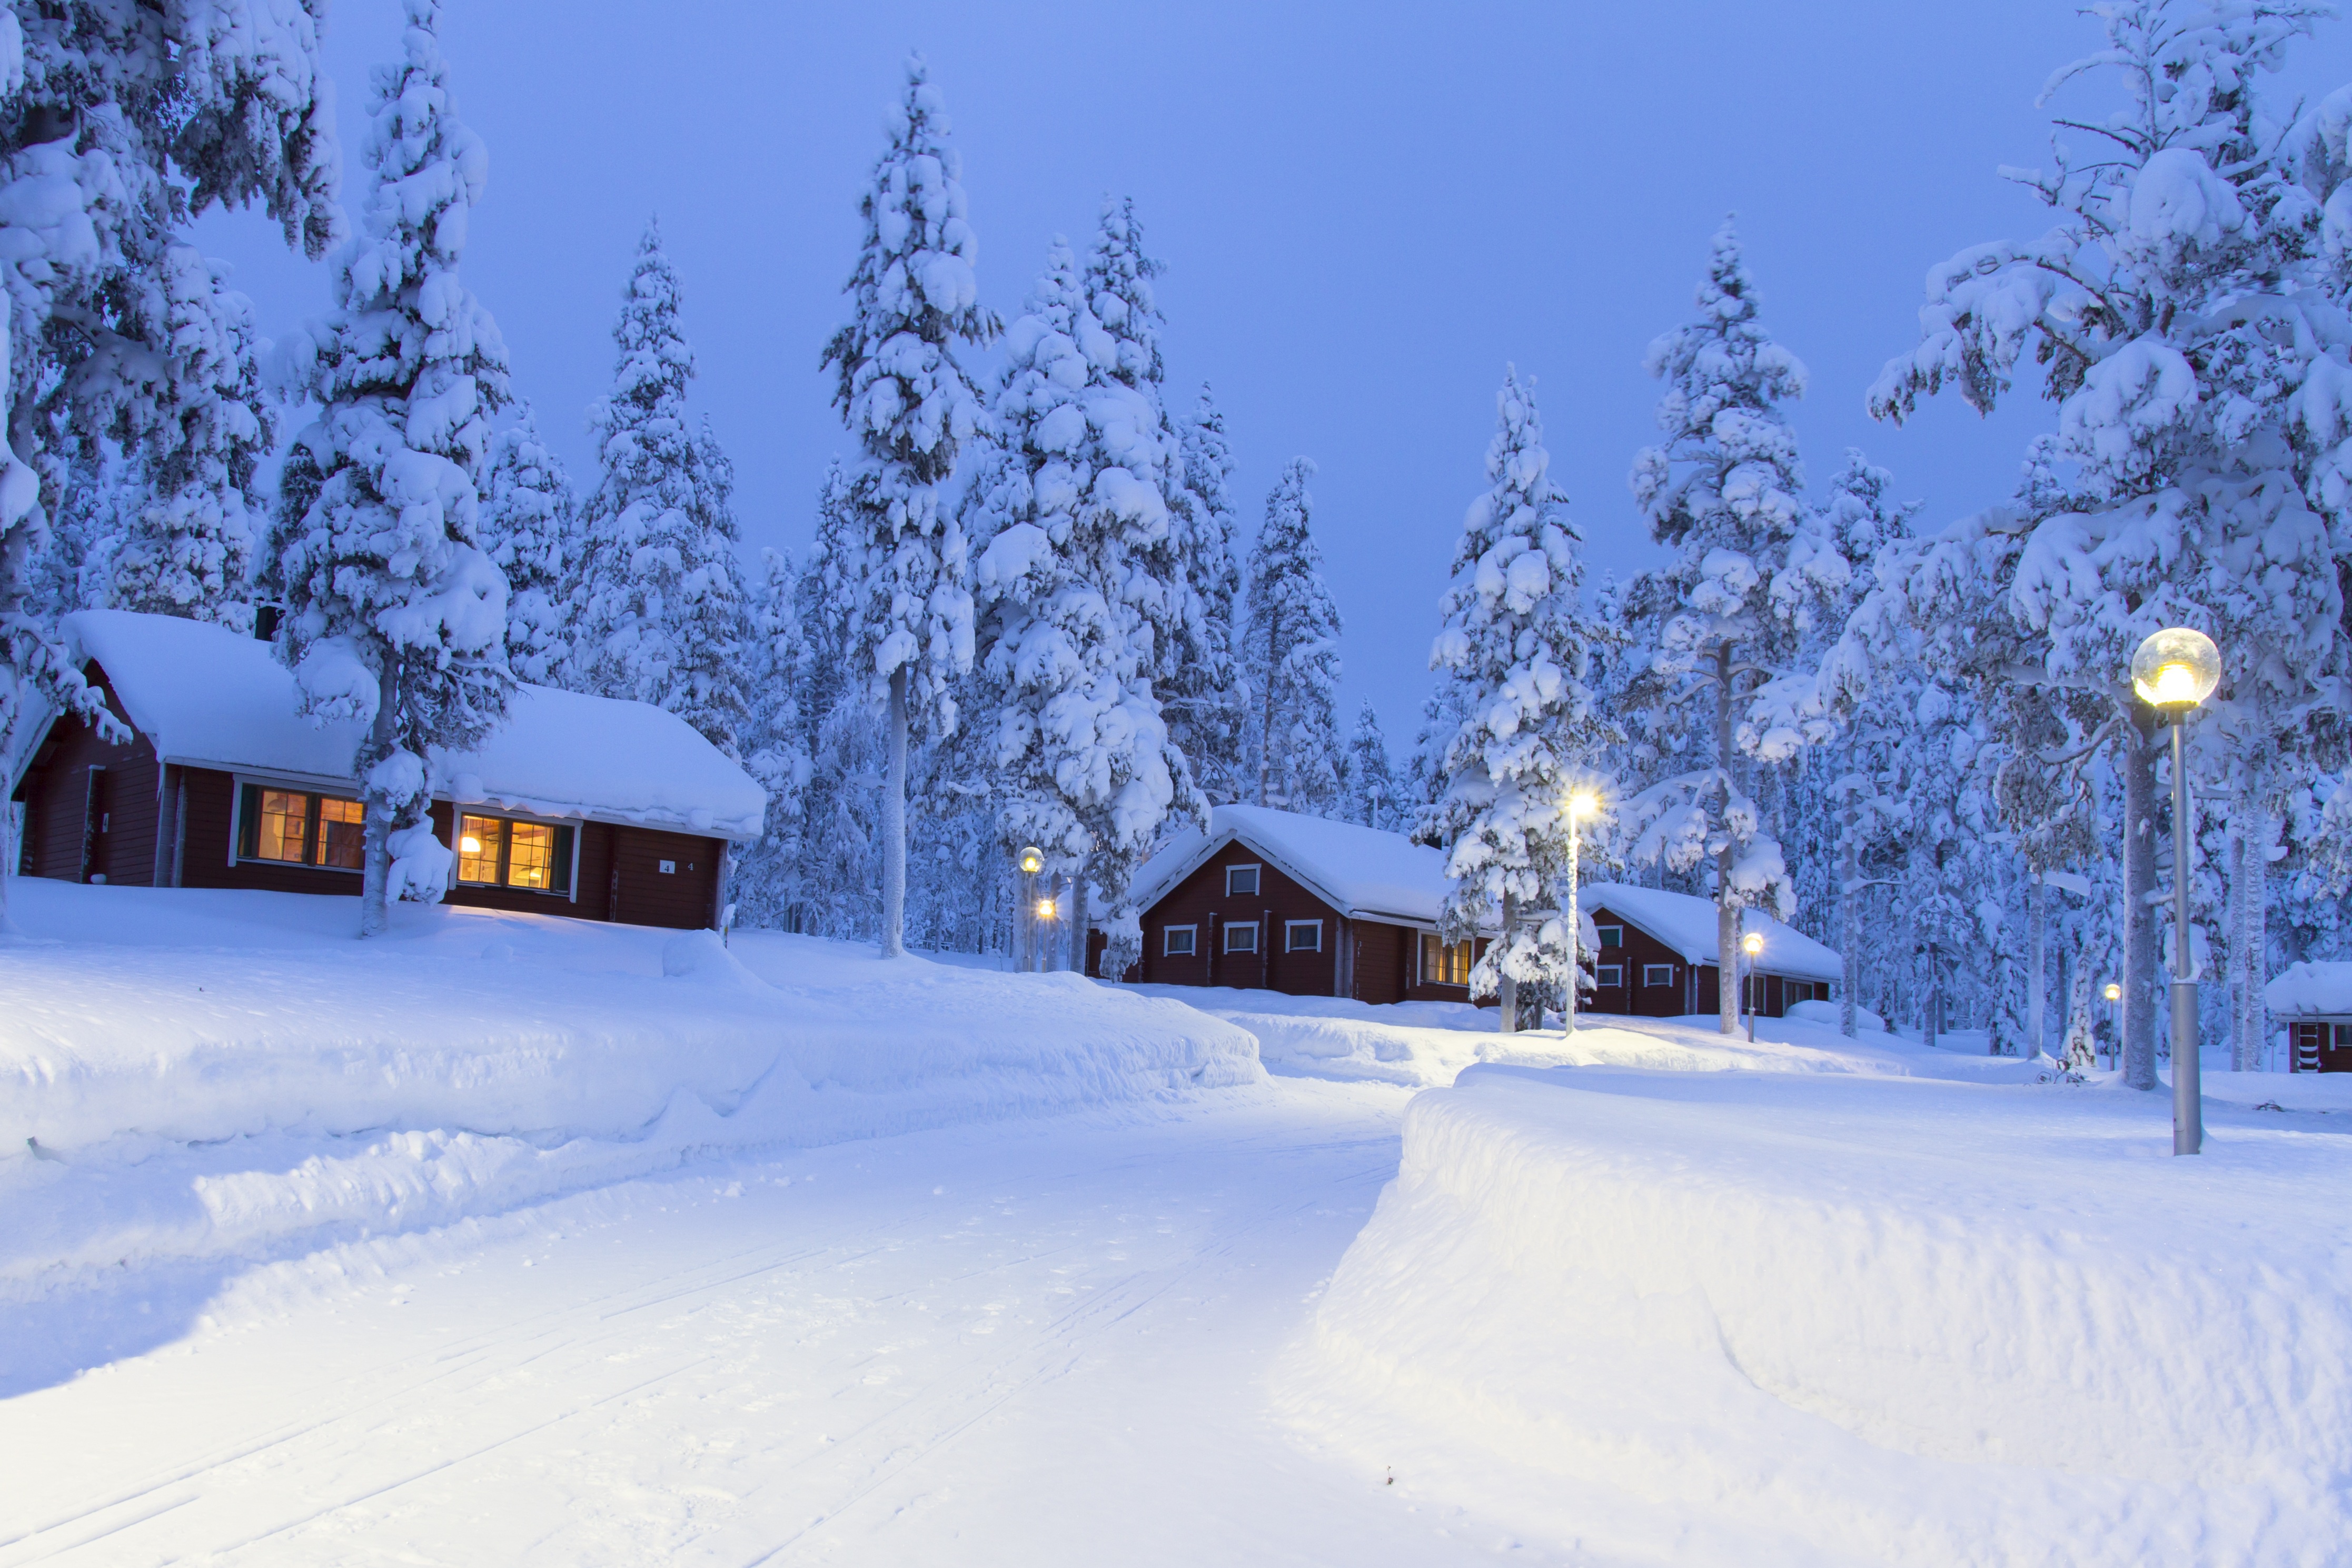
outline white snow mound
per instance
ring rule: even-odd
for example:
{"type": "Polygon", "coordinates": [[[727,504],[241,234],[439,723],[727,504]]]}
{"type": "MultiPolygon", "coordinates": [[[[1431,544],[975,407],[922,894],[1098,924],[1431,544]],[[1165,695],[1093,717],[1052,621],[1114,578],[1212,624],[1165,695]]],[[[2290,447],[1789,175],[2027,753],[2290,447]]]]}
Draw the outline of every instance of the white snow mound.
{"type": "Polygon", "coordinates": [[[1317,1438],[1432,1498],[1489,1512],[1561,1550],[1663,1560],[1818,1564],[2266,1563],[2336,1561],[2352,1532],[2352,1226],[2340,1199],[2352,1173],[2352,1139],[2327,1116],[2290,1116],[2216,1134],[2200,1159],[2170,1159],[2165,1100],[2110,1088],[1981,1086],[1862,1076],[1483,1068],[1412,1102],[1400,1174],[1339,1269],[1281,1383],[1286,1412],[1317,1438]]]}

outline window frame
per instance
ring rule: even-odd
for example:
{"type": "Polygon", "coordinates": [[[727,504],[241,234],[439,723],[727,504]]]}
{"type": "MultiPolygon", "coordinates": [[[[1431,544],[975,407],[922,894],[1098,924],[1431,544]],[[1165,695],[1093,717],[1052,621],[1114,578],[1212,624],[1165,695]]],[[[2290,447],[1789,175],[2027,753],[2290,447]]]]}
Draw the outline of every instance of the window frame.
{"type": "Polygon", "coordinates": [[[1192,923],[1163,925],[1163,957],[1199,957],[1198,923],[1192,923]],[[1173,939],[1178,932],[1183,932],[1187,940],[1186,946],[1181,951],[1172,946],[1173,939]]]}
{"type": "Polygon", "coordinates": [[[1640,989],[1672,989],[1675,986],[1675,966],[1671,963],[1645,963],[1641,965],[1642,976],[1640,989]],[[1662,981],[1654,979],[1653,975],[1662,973],[1666,977],[1662,981]]]}
{"type": "Polygon", "coordinates": [[[522,813],[496,813],[451,802],[451,837],[446,846],[451,852],[449,888],[484,889],[562,899],[576,903],[581,836],[578,823],[546,818],[522,813]],[[548,864],[551,876],[560,868],[565,879],[563,886],[532,887],[510,882],[513,824],[551,828],[554,836],[548,864]],[[464,852],[458,847],[464,837],[464,825],[468,816],[501,824],[497,860],[499,880],[486,881],[465,879],[461,874],[464,852]]]}
{"type": "Polygon", "coordinates": [[[1225,898],[1247,897],[1255,898],[1263,896],[1263,863],[1234,863],[1223,866],[1225,898]],[[1237,890],[1233,884],[1235,873],[1248,872],[1252,883],[1248,889],[1237,890]]]}
{"type": "Polygon", "coordinates": [[[1611,964],[1596,964],[1596,987],[1611,989],[1623,988],[1625,984],[1624,974],[1626,964],[1621,963],[1611,964]]]}
{"type": "Polygon", "coordinates": [[[1604,950],[1612,948],[1622,949],[1624,945],[1623,938],[1625,927],[1621,923],[1596,925],[1600,948],[1604,950]]]}
{"type": "Polygon", "coordinates": [[[1223,934],[1221,951],[1225,955],[1239,953],[1255,956],[1260,954],[1259,933],[1259,921],[1225,921],[1221,927],[1223,934]],[[1249,945],[1244,947],[1234,945],[1234,934],[1241,930],[1250,932],[1249,945]]]}
{"type": "Polygon", "coordinates": [[[1309,952],[1321,953],[1324,950],[1322,939],[1323,921],[1320,918],[1311,919],[1284,919],[1285,952],[1309,952]],[[1297,931],[1310,928],[1314,933],[1314,943],[1310,946],[1300,946],[1295,939],[1297,931]]]}
{"type": "Polygon", "coordinates": [[[1477,960],[1475,942],[1467,940],[1451,944],[1444,942],[1435,931],[1424,931],[1417,951],[1415,968],[1418,984],[1468,990],[1471,971],[1475,969],[1477,960]],[[1430,958],[1433,952],[1440,956],[1440,973],[1454,967],[1452,955],[1459,955],[1463,978],[1459,980],[1433,977],[1430,971],[1430,958]]]}
{"type": "Polygon", "coordinates": [[[315,858],[323,840],[323,803],[330,800],[362,806],[364,820],[363,801],[312,783],[232,773],[232,817],[228,844],[227,865],[232,868],[243,866],[272,867],[358,876],[364,876],[364,852],[360,866],[337,866],[315,858]],[[299,796],[304,801],[302,847],[299,858],[286,860],[258,854],[260,821],[258,800],[264,791],[299,796]]]}

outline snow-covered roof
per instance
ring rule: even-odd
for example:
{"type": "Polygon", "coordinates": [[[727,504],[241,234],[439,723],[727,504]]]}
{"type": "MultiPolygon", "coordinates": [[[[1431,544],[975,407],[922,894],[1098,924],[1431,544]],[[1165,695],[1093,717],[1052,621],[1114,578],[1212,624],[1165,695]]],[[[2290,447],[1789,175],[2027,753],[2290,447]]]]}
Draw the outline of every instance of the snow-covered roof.
{"type": "Polygon", "coordinates": [[[2288,1017],[2339,1016],[2352,1017],[2352,962],[2298,962],[2265,984],[2263,994],[2266,1006],[2273,1013],[2288,1017]]]}
{"type": "MultiPolygon", "coordinates": [[[[1580,909],[1588,914],[1604,908],[1678,953],[1689,963],[1719,964],[1716,905],[1712,900],[1662,889],[1612,883],[1591,883],[1580,889],[1580,909]]],[[[1743,911],[1743,932],[1759,932],[1764,945],[1756,965],[1757,973],[1834,983],[1843,978],[1841,954],[1771,916],[1753,908],[1743,911]]]]}
{"type": "Polygon", "coordinates": [[[1346,916],[1433,926],[1448,889],[1443,853],[1395,833],[1263,806],[1231,805],[1213,807],[1208,832],[1188,827],[1139,869],[1132,888],[1139,909],[1148,907],[1235,839],[1346,916]]]}
{"type": "MultiPolygon", "coordinates": [[[[758,784],[682,719],[650,705],[523,684],[516,691],[504,723],[473,752],[432,756],[436,793],[455,801],[549,816],[617,821],[747,839],[760,833],[767,800],[758,784]]],[[[212,626],[174,617],[94,609],[67,616],[61,628],[77,656],[100,664],[128,719],[166,763],[284,775],[297,780],[350,784],[361,730],[354,722],[315,724],[299,711],[296,682],[268,644],[212,626]]]]}

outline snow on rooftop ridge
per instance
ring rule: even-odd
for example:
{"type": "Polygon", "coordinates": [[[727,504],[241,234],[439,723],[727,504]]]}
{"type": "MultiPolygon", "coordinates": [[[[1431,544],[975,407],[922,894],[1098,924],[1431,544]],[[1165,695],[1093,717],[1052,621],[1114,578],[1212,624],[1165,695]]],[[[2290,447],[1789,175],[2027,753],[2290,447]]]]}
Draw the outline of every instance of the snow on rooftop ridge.
{"type": "MultiPolygon", "coordinates": [[[[1612,883],[1590,883],[1580,889],[1580,906],[1586,914],[1606,908],[1677,952],[1687,963],[1719,965],[1716,904],[1708,900],[1663,889],[1612,883]]],[[[1743,931],[1761,933],[1765,943],[1757,966],[1760,973],[1834,983],[1843,979],[1843,959],[1838,952],[1761,910],[1750,908],[1743,911],[1743,931]]]]}
{"type": "MultiPolygon", "coordinates": [[[[523,684],[517,690],[505,722],[475,752],[433,755],[436,791],[458,802],[554,817],[591,817],[746,838],[760,833],[767,804],[764,790],[681,718],[647,704],[523,684]]],[[[67,616],[61,626],[76,654],[102,667],[127,716],[164,761],[326,781],[349,781],[361,730],[351,722],[315,725],[299,711],[295,682],[267,644],[220,627],[173,617],[116,610],[89,610],[67,616]]]]}
{"type": "Polygon", "coordinates": [[[2305,961],[2291,965],[2265,985],[2263,994],[2269,1011],[2284,1016],[2302,1017],[2337,1016],[2352,1017],[2352,962],[2305,961]]]}
{"type": "Polygon", "coordinates": [[[1394,833],[1269,807],[1236,804],[1213,807],[1209,833],[1188,827],[1145,864],[1135,884],[1139,906],[1148,906],[1193,870],[1227,837],[1237,839],[1276,864],[1276,868],[1327,898],[1346,917],[1386,918],[1433,925],[1448,889],[1443,852],[1394,833]]]}

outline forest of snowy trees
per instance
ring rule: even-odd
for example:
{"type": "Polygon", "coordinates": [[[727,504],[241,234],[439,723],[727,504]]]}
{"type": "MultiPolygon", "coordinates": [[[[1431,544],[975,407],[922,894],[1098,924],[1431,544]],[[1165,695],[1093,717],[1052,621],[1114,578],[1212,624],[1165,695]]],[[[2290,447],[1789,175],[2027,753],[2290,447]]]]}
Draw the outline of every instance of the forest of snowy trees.
{"type": "Polygon", "coordinates": [[[739,921],[906,949],[1002,951],[1013,932],[1013,852],[1036,845],[1076,931],[1103,930],[1113,972],[1138,951],[1137,868],[1215,804],[1243,800],[1415,835],[1448,855],[1453,932],[1507,931],[1478,968],[1478,987],[1557,1001],[1576,942],[1556,918],[1575,789],[1604,803],[1581,830],[1584,874],[1656,883],[1715,900],[1727,945],[1743,907],[1764,907],[1845,953],[1847,1025],[1987,1028],[1994,1049],[2030,1052],[2087,1026],[2118,1034],[2130,1078],[2154,1082],[2170,879],[2168,762],[2126,670],[2138,639],[2168,624],[2208,631],[2226,658],[2223,688],[2189,732],[2207,1032],[2251,1067],[2267,1037],[2258,986],[2288,961],[2347,954],[2352,691],[2352,88],[2307,107],[2266,99],[2263,78],[2326,13],[2315,1],[2132,0],[2099,10],[2107,47],[2080,65],[2126,103],[2022,179],[2051,210],[2046,233],[1969,247],[1933,271],[1919,336],[1866,394],[1874,415],[1897,423],[1948,389],[1980,411],[2040,392],[2051,405],[2003,502],[1957,521],[1922,517],[1896,478],[1852,449],[1807,476],[1790,411],[1810,390],[1801,357],[1773,338],[1733,224],[1706,251],[1691,314],[1649,345],[1659,437],[1632,458],[1631,499],[1662,563],[1623,582],[1588,577],[1582,529],[1604,503],[1554,488],[1533,379],[1503,366],[1493,440],[1431,610],[1433,682],[1410,743],[1392,752],[1371,704],[1341,712],[1342,617],[1325,582],[1313,461],[1289,458],[1246,535],[1227,422],[1207,384],[1171,386],[1145,222],[1118,197],[1079,243],[1052,239],[1016,311],[984,305],[961,163],[940,88],[910,59],[865,192],[840,330],[809,350],[844,421],[843,454],[790,505],[813,522],[804,551],[743,555],[732,468],[692,393],[681,280],[650,217],[617,296],[610,390],[589,409],[595,471],[568,476],[531,408],[512,405],[507,347],[459,271],[487,153],[458,115],[436,0],[407,0],[403,57],[373,75],[370,130],[346,192],[312,0],[260,9],[211,0],[131,5],[0,5],[0,252],[9,439],[0,493],[0,738],[54,704],[97,713],[54,628],[70,609],[111,605],[251,626],[261,605],[312,712],[363,722],[369,929],[394,898],[438,887],[446,855],[425,825],[428,747],[467,744],[497,723],[518,680],[638,700],[679,714],[770,791],[767,830],[730,868],[739,921]],[[262,206],[334,282],[331,314],[274,345],[188,233],[213,205],[262,206]]]}

